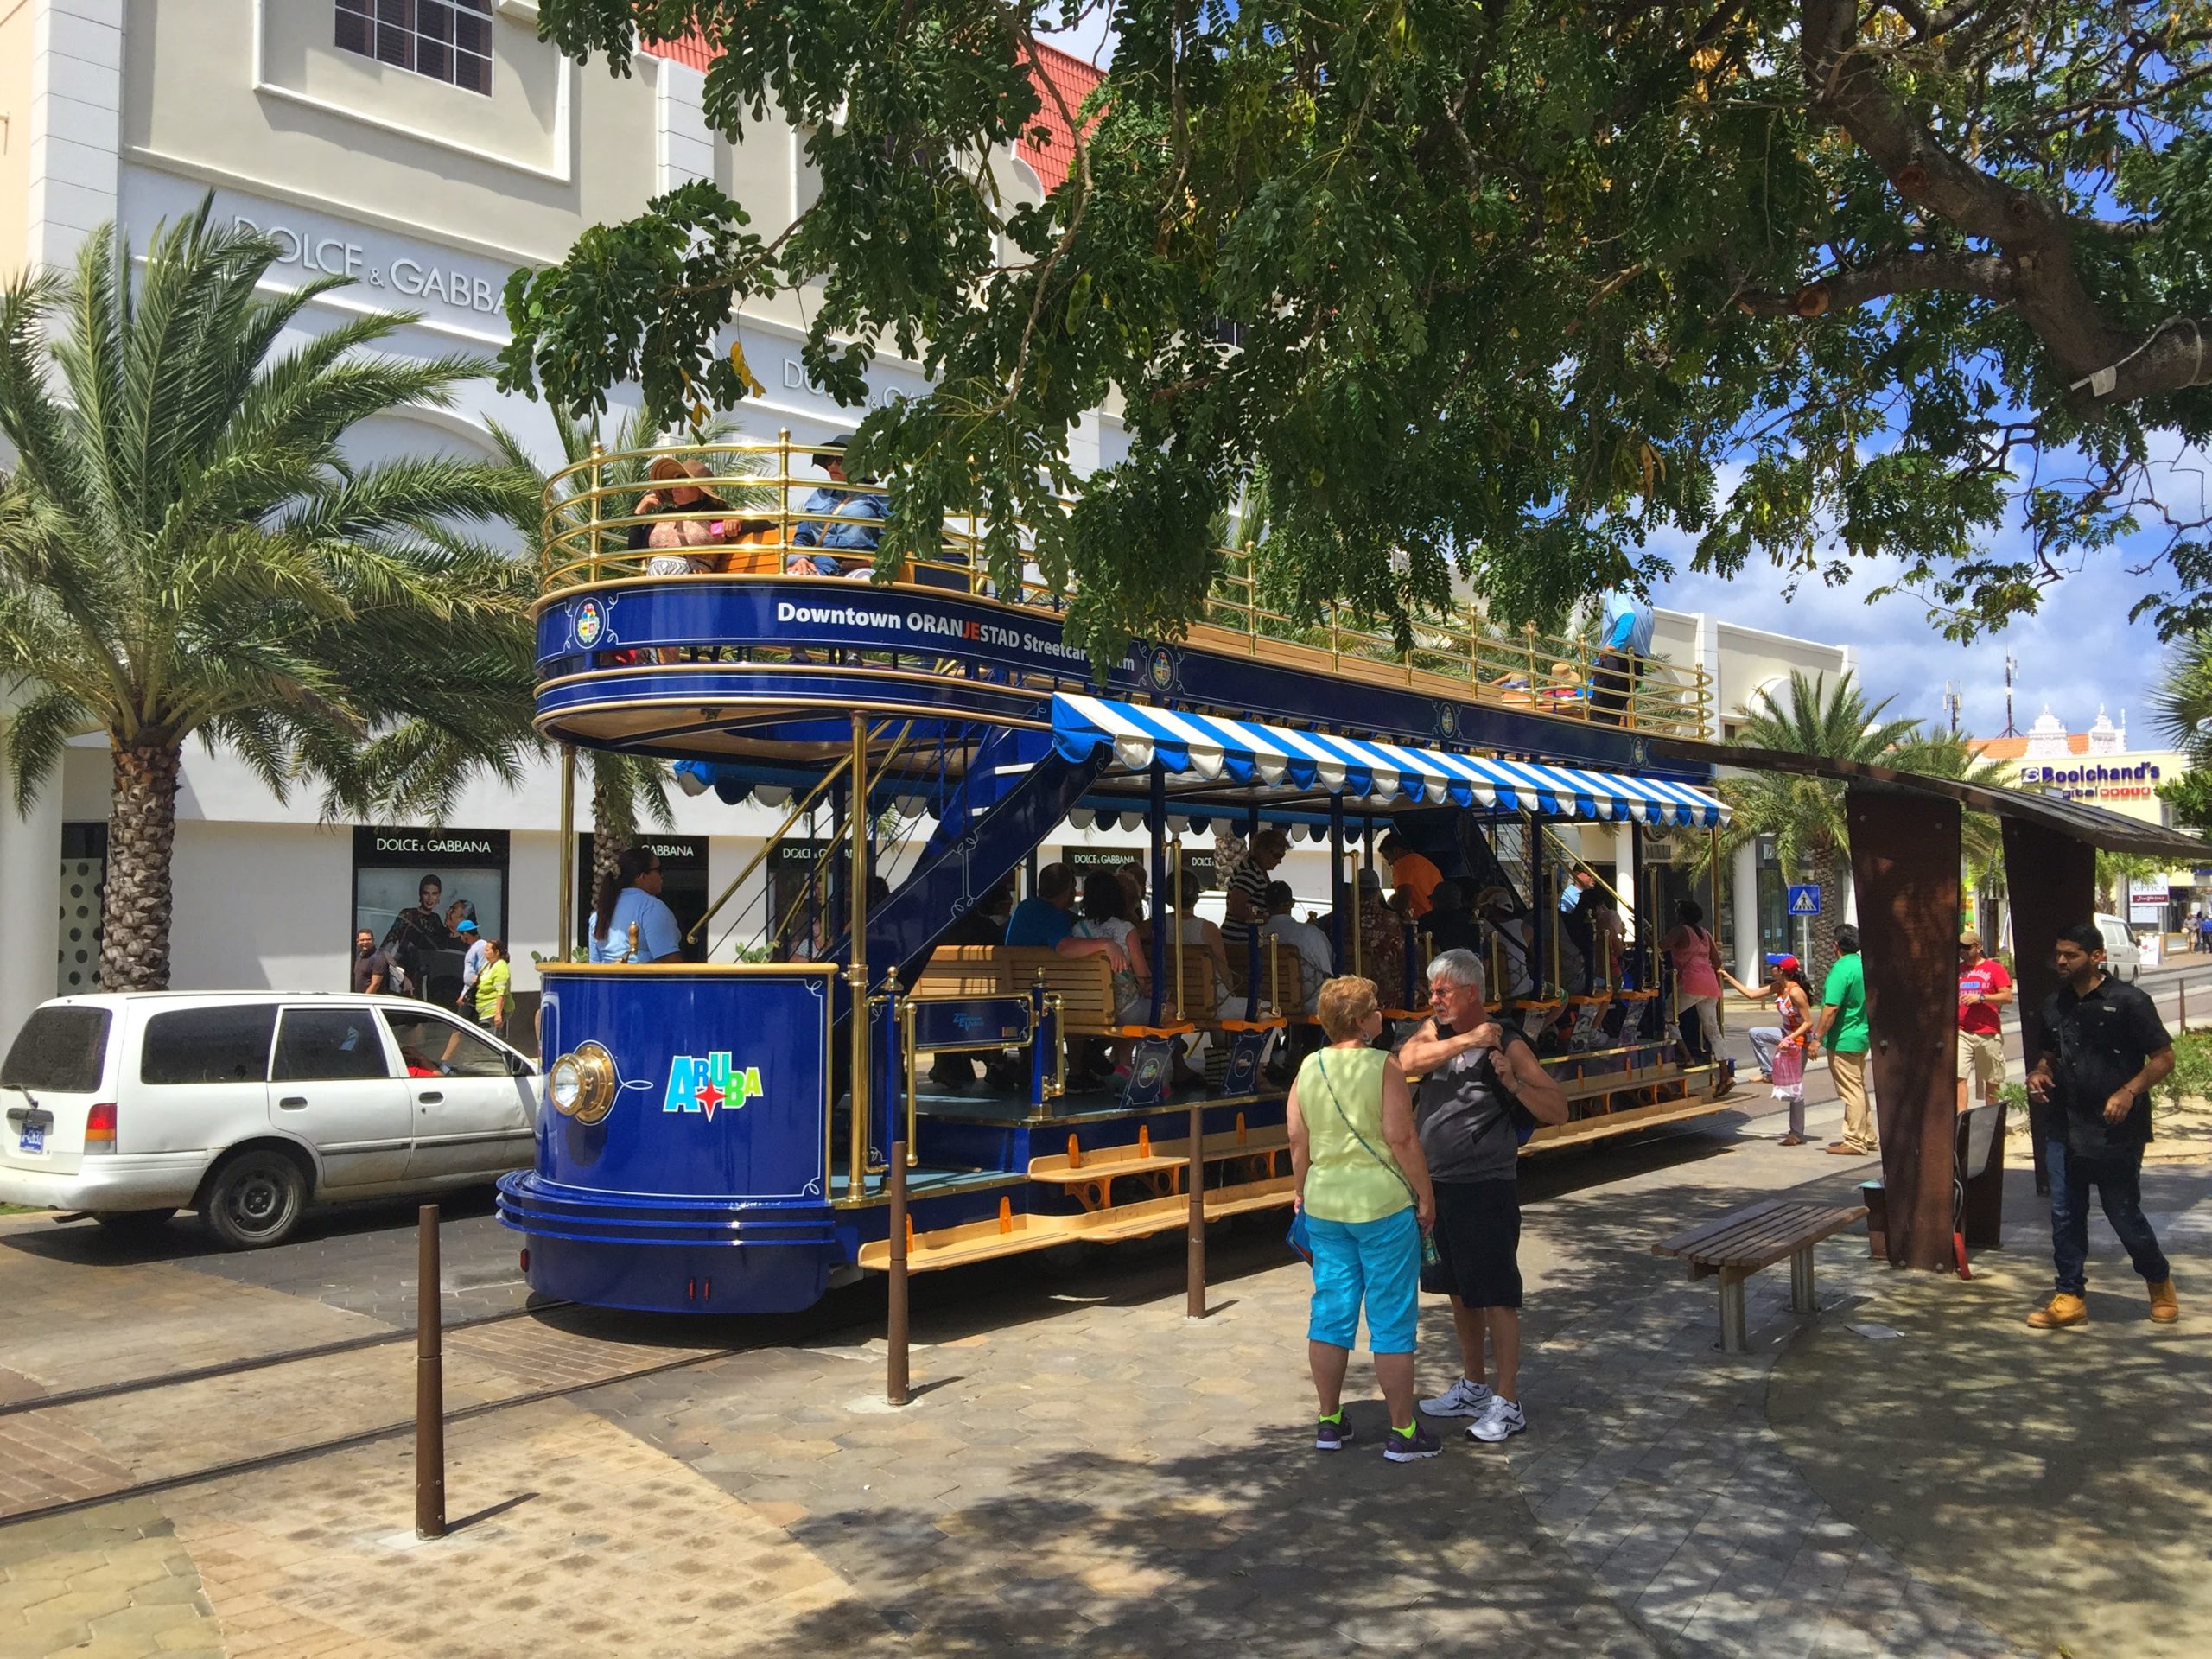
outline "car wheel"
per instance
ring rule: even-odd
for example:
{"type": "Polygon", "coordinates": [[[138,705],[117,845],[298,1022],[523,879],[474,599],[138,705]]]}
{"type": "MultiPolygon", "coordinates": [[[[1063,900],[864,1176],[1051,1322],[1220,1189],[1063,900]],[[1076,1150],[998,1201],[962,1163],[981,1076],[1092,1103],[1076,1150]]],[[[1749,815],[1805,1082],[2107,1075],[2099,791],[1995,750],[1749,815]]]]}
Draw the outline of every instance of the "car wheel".
{"type": "Polygon", "coordinates": [[[202,1223],[217,1243],[226,1249],[238,1250],[264,1248],[283,1242],[296,1228],[308,1199],[308,1179],[292,1157],[273,1149],[256,1148],[236,1154],[218,1168],[200,1206],[202,1223]]]}
{"type": "Polygon", "coordinates": [[[92,1212],[92,1218],[111,1235],[124,1238],[136,1239],[152,1236],[159,1232],[176,1212],[173,1206],[137,1211],[92,1212]]]}

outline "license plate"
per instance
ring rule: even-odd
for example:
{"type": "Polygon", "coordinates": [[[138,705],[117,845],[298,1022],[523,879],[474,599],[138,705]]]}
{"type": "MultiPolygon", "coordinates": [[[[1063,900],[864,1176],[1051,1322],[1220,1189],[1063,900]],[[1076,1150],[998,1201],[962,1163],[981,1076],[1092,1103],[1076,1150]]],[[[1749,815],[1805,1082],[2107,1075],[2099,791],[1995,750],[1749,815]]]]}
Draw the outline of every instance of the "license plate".
{"type": "Polygon", "coordinates": [[[41,1127],[26,1127],[20,1132],[19,1147],[21,1151],[26,1154],[43,1154],[46,1130],[41,1127]]]}

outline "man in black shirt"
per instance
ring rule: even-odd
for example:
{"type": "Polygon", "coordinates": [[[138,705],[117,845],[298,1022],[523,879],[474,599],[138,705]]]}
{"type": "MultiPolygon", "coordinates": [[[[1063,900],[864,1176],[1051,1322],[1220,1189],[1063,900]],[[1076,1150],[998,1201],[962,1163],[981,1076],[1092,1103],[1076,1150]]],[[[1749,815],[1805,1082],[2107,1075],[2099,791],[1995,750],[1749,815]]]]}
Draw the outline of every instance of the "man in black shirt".
{"type": "Polygon", "coordinates": [[[2031,1327],[2048,1329],[2086,1324],[2087,1204],[2089,1186],[2096,1185],[2108,1220],[2149,1288],[2152,1320],[2177,1320],[2179,1308],[2169,1265],[2140,1207],[2139,1177],[2144,1147],[2152,1136],[2148,1090],[2170,1073],[2175,1062],[2171,1041],[2147,995],[2105,975],[2102,937],[2092,923],[2068,929],[2056,942],[2056,962],[2062,982],[2043,1006],[2040,1053],[2026,1080],[2037,1134],[2043,1141],[2050,1188],[2056,1290],[2050,1303],[2027,1317],[2031,1327]]]}
{"type": "Polygon", "coordinates": [[[1441,1276],[1452,1291],[1454,1325],[1462,1359],[1461,1375],[1444,1394],[1421,1403],[1430,1415],[1472,1417],[1470,1437],[1495,1444],[1526,1428],[1517,1385],[1522,1285],[1517,1261],[1520,1225],[1517,1179],[1521,1140],[1515,1107],[1539,1123],[1564,1123],[1571,1110],[1562,1087],[1545,1071],[1518,1028],[1495,1021],[1485,1004],[1484,969],[1471,951],[1454,949],[1427,964],[1433,1014],[1398,1051],[1402,1065],[1421,1076],[1416,1100],[1416,1125],[1425,1156],[1442,1160],[1440,1172],[1432,1175],[1437,1208],[1433,1232],[1441,1276]],[[1485,1375],[1484,1334],[1490,1340],[1494,1389],[1485,1375]]]}

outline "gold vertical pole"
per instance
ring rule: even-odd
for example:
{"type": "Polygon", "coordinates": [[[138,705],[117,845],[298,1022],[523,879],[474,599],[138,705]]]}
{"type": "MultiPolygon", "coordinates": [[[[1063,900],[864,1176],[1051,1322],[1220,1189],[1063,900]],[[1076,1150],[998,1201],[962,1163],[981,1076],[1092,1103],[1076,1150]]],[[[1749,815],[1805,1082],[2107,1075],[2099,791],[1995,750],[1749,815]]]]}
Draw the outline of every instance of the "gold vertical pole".
{"type": "Polygon", "coordinates": [[[790,499],[791,482],[790,476],[791,435],[788,429],[779,429],[779,467],[777,487],[779,505],[779,518],[781,545],[787,550],[792,544],[791,507],[790,499]]]}
{"type": "Polygon", "coordinates": [[[899,1011],[903,1030],[904,1067],[906,1103],[906,1164],[910,1168],[917,1166],[916,1133],[918,1121],[916,1032],[915,1006],[911,998],[900,998],[899,1011]]]}
{"type": "Polygon", "coordinates": [[[1363,931],[1363,895],[1359,879],[1363,868],[1362,854],[1356,850],[1352,853],[1353,877],[1351,886],[1352,910],[1351,945],[1352,976],[1363,976],[1362,947],[1362,937],[1363,931]]]}
{"type": "Polygon", "coordinates": [[[867,825],[868,789],[866,721],[862,715],[855,711],[850,717],[850,787],[848,829],[850,835],[849,981],[851,1005],[850,1103],[848,1199],[855,1201],[862,1195],[867,1168],[869,1117],[869,1047],[868,972],[866,934],[868,866],[867,825]]]}
{"type": "Polygon", "coordinates": [[[594,440],[590,448],[589,487],[589,543],[590,550],[589,579],[595,582],[601,578],[600,561],[602,550],[602,534],[600,527],[603,516],[603,500],[600,493],[604,484],[603,450],[600,443],[594,440]]]}
{"type": "Polygon", "coordinates": [[[562,743],[558,749],[561,772],[558,842],[555,961],[563,963],[572,960],[575,938],[575,754],[573,744],[562,743]]]}
{"type": "MultiPolygon", "coordinates": [[[[1717,945],[1721,924],[1719,864],[1717,827],[1708,827],[1708,858],[1711,934],[1717,945]]],[[[1715,1014],[1716,1028],[1725,1031],[1725,996],[1716,998],[1715,1014]]],[[[1717,1064],[1719,1058],[1717,1052],[1714,1058],[1717,1064]]]]}
{"type": "Polygon", "coordinates": [[[1184,872],[1182,846],[1179,836],[1172,840],[1171,848],[1173,861],[1171,872],[1172,890],[1171,898],[1175,931],[1173,940],[1175,981],[1175,1018],[1179,1022],[1185,1019],[1184,988],[1185,982],[1184,872]]]}

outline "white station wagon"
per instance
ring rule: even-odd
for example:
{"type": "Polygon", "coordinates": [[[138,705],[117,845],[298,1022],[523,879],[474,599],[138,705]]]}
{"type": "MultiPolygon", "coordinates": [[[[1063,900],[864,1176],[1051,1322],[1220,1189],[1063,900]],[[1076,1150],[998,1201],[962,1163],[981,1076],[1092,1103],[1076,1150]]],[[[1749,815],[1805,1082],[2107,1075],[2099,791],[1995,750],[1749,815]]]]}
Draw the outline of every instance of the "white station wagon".
{"type": "Polygon", "coordinates": [[[31,1014],[0,1066],[0,1201],[86,1213],[111,1228],[156,1225],[180,1209],[195,1208],[213,1238],[232,1249],[268,1246],[289,1236],[310,1200],[386,1197],[488,1180],[531,1162],[537,1067],[523,1053],[436,1007],[394,996],[162,992],[86,995],[49,1001],[31,1014]]]}

